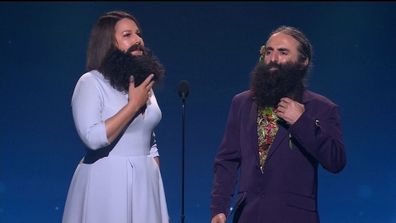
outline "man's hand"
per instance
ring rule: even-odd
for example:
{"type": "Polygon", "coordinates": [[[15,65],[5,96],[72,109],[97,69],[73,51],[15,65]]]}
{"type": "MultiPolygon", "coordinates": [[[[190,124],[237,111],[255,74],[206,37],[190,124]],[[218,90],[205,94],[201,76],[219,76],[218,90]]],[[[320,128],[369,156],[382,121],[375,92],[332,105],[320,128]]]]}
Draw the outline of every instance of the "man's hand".
{"type": "Polygon", "coordinates": [[[291,125],[295,123],[300,117],[305,110],[304,105],[293,100],[289,98],[285,97],[286,98],[281,98],[280,103],[279,101],[278,106],[275,111],[276,115],[284,120],[289,124],[291,125]]]}
{"type": "Polygon", "coordinates": [[[226,218],[225,214],[221,213],[220,213],[216,215],[212,218],[211,223],[224,223],[226,222],[226,218]]]}

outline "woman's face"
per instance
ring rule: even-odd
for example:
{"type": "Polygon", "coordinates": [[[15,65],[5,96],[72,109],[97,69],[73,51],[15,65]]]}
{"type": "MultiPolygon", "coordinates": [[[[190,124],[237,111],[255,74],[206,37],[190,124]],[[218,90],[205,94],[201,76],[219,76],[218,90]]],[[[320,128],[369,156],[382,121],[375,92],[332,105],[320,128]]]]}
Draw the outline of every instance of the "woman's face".
{"type": "MultiPolygon", "coordinates": [[[[132,46],[136,44],[138,44],[142,46],[144,46],[144,42],[141,36],[140,31],[136,23],[132,20],[127,18],[123,18],[116,23],[115,28],[115,38],[116,42],[115,44],[117,48],[125,52],[132,46]]],[[[131,54],[135,56],[144,54],[143,53],[142,49],[138,49],[131,52],[131,54]]]]}

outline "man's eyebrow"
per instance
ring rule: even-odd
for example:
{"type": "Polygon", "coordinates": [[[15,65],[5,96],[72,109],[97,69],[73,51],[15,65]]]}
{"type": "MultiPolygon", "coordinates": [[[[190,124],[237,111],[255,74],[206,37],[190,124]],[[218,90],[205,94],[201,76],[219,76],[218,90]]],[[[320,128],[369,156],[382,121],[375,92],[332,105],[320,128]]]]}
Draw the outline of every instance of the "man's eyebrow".
{"type": "Polygon", "coordinates": [[[285,52],[289,52],[290,50],[286,48],[279,48],[278,51],[285,52]]]}

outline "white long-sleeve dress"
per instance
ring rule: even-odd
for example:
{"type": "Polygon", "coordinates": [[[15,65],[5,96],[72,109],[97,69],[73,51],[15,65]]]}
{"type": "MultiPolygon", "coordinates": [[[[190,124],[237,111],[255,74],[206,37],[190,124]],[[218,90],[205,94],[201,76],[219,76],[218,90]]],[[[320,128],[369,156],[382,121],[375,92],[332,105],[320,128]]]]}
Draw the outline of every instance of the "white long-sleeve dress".
{"type": "Polygon", "coordinates": [[[153,139],[155,126],[159,123],[162,116],[154,92],[150,97],[144,114],[139,114],[113,144],[108,143],[104,121],[118,112],[128,102],[128,94],[118,91],[111,86],[109,81],[98,71],[94,70],[82,75],[76,85],[72,98],[72,109],[74,121],[78,134],[88,149],[88,155],[78,165],[74,173],[69,189],[63,215],[62,223],[168,223],[169,219],[161,174],[158,166],[153,157],[158,155],[157,145],[153,139]]]}

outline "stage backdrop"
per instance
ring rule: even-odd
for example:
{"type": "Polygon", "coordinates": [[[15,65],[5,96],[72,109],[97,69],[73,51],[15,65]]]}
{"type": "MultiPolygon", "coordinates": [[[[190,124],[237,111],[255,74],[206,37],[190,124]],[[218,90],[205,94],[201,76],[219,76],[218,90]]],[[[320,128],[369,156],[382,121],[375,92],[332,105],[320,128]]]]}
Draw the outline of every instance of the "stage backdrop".
{"type": "Polygon", "coordinates": [[[396,3],[350,2],[323,2],[311,3],[269,2],[253,3],[231,2],[187,2],[183,3],[137,2],[66,2],[14,3],[0,3],[1,116],[0,122],[0,222],[5,223],[19,223],[32,222],[51,223],[60,222],[69,185],[76,166],[84,154],[84,147],[77,135],[72,118],[70,102],[75,83],[84,72],[87,43],[90,30],[96,19],[106,11],[122,9],[132,12],[141,23],[145,42],[161,60],[167,70],[164,83],[156,91],[163,118],[156,130],[161,157],[161,169],[172,222],[180,222],[181,206],[181,101],[176,91],[181,79],[190,82],[190,94],[187,99],[186,115],[185,198],[185,223],[210,222],[210,195],[213,173],[213,160],[222,137],[232,96],[249,87],[249,74],[257,61],[259,49],[266,39],[269,32],[281,25],[292,25],[304,31],[314,46],[313,67],[308,85],[312,90],[327,96],[340,106],[348,164],[341,174],[331,174],[319,167],[319,211],[323,223],[396,223],[396,211],[395,80],[396,3]]]}

